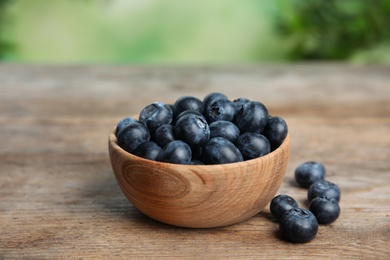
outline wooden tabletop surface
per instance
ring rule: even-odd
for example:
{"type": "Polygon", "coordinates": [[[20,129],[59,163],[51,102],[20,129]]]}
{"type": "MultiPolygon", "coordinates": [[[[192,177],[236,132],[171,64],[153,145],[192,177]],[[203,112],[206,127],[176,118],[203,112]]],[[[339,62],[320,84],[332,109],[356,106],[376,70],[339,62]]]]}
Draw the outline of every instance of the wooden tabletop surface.
{"type": "Polygon", "coordinates": [[[359,67],[340,64],[308,64],[202,67],[95,66],[59,66],[55,67],[1,64],[0,72],[0,259],[185,259],[270,259],[336,258],[389,259],[390,251],[390,67],[372,66],[359,67]],[[316,238],[307,244],[294,244],[283,241],[278,230],[278,224],[270,214],[268,207],[251,219],[235,225],[212,229],[186,229],[163,224],[144,216],[129,203],[117,185],[109,162],[107,144],[109,133],[120,118],[136,114],[145,106],[154,101],[170,103],[184,95],[193,95],[201,99],[210,92],[222,92],[232,99],[243,97],[264,102],[271,114],[281,116],[288,122],[291,141],[291,154],[285,178],[278,192],[292,195],[302,207],[307,207],[306,190],[298,187],[294,181],[294,170],[300,163],[311,160],[323,162],[327,170],[327,178],[341,187],[341,215],[337,221],[329,225],[321,225],[316,238]]]}

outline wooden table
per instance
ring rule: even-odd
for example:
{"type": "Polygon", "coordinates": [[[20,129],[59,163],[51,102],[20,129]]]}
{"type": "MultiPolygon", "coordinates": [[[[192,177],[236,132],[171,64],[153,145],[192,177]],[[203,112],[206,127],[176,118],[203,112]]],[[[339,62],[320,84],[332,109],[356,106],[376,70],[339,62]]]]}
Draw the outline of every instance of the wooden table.
{"type": "Polygon", "coordinates": [[[129,259],[192,258],[197,259],[330,258],[390,259],[390,248],[390,68],[375,66],[358,67],[340,64],[308,64],[208,67],[66,66],[53,67],[1,64],[0,72],[0,259],[129,259]],[[155,101],[172,102],[182,95],[192,95],[202,98],[207,94],[216,91],[224,93],[231,98],[245,97],[263,102],[272,114],[282,116],[288,122],[291,139],[291,156],[286,175],[279,192],[294,196],[302,207],[307,207],[306,190],[298,187],[294,181],[294,170],[302,162],[312,160],[322,161],[327,169],[327,179],[339,185],[342,191],[340,218],[332,224],[320,227],[317,237],[308,244],[292,244],[281,239],[277,224],[270,214],[268,207],[251,219],[233,226],[211,229],[185,229],[159,223],[139,213],[126,199],[117,185],[109,162],[107,146],[108,134],[120,118],[138,113],[145,105],[155,101]]]}

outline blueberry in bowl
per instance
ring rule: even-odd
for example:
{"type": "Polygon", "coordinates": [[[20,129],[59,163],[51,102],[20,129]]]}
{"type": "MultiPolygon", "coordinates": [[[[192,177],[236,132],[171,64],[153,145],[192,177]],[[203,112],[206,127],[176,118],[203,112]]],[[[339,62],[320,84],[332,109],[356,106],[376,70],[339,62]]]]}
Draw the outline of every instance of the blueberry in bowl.
{"type": "MultiPolygon", "coordinates": [[[[220,136],[210,136],[209,122],[197,114],[205,106],[195,100],[196,113],[189,113],[178,120],[173,120],[169,123],[164,120],[155,120],[158,124],[150,123],[153,127],[160,125],[150,134],[145,134],[138,115],[121,123],[121,131],[117,132],[118,124],[110,133],[108,142],[109,156],[114,175],[120,188],[132,205],[144,214],[158,221],[175,226],[194,228],[207,228],[220,227],[235,224],[250,218],[259,213],[264,207],[268,205],[279,189],[285,174],[289,158],[290,148],[290,140],[288,134],[275,150],[266,153],[253,158],[245,158],[237,147],[237,143],[220,136]],[[124,145],[120,142],[123,133],[132,132],[128,129],[137,129],[135,137],[130,134],[124,145]],[[164,133],[164,138],[159,139],[156,135],[160,132],[164,133]],[[127,145],[132,147],[128,150],[124,149],[127,145]],[[168,127],[169,124],[174,124],[174,127],[168,127]],[[161,126],[164,130],[158,130],[161,126]]],[[[213,94],[214,101],[223,98],[221,94],[213,94]]],[[[170,106],[159,105],[167,116],[172,115],[164,110],[170,106]]],[[[241,135],[245,132],[239,131],[241,135]]]]}

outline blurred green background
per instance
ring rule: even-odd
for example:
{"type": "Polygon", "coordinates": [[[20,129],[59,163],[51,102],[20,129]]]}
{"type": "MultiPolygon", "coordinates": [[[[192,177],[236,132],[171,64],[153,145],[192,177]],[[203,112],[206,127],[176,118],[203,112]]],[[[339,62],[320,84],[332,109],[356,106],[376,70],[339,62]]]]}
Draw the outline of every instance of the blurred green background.
{"type": "Polygon", "coordinates": [[[359,63],[371,63],[390,64],[390,0],[199,0],[195,1],[171,0],[0,0],[0,62],[11,62],[47,64],[87,64],[94,63],[115,64],[119,63],[134,64],[234,64],[289,61],[322,60],[332,60],[359,63]]]}

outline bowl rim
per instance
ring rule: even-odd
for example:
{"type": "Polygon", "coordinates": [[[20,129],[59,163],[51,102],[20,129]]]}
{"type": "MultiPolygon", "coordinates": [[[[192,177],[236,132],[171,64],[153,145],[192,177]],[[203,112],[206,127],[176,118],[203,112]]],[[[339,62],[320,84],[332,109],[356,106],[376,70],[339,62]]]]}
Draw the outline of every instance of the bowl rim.
{"type": "Polygon", "coordinates": [[[234,167],[238,166],[238,167],[246,165],[256,164],[260,161],[266,161],[270,159],[278,154],[283,150],[290,144],[290,139],[289,132],[279,147],[267,154],[263,156],[257,158],[246,160],[240,162],[236,162],[223,164],[210,164],[204,165],[182,164],[177,164],[173,163],[156,161],[137,156],[129,152],[128,152],[118,145],[117,141],[116,132],[116,126],[114,129],[110,132],[109,137],[109,146],[114,150],[133,161],[136,160],[146,163],[151,164],[151,167],[159,167],[160,165],[166,167],[176,167],[174,168],[180,167],[191,168],[208,167],[212,168],[213,167],[218,168],[222,166],[234,167]]]}

